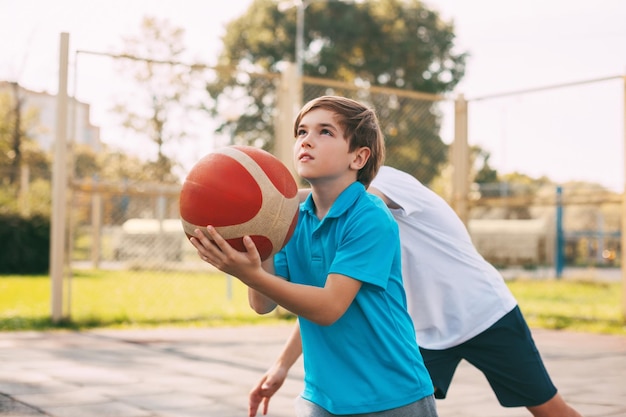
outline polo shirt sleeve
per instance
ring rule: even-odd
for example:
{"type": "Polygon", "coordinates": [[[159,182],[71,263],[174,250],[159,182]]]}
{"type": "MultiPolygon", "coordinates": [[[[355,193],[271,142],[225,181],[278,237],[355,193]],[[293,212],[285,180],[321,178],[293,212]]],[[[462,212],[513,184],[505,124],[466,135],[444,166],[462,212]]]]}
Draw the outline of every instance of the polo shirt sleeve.
{"type": "Polygon", "coordinates": [[[281,277],[289,281],[289,272],[288,268],[286,254],[284,248],[274,255],[274,275],[281,277]]]}

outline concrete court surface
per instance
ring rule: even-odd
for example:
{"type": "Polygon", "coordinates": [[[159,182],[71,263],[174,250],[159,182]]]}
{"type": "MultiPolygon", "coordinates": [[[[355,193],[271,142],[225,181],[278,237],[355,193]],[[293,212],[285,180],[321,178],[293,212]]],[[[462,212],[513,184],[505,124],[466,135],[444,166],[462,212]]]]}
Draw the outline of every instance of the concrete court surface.
{"type": "MultiPolygon", "coordinates": [[[[34,332],[0,332],[0,417],[42,416],[68,417],[247,417],[247,394],[279,352],[291,329],[291,325],[215,328],[133,330],[113,330],[34,332]]],[[[626,417],[626,337],[542,330],[535,329],[533,334],[551,375],[562,395],[586,417],[626,417]]],[[[462,362],[456,374],[446,400],[437,400],[440,417],[514,417],[531,415],[523,408],[506,409],[499,406],[484,377],[467,363],[462,362]]],[[[293,401],[302,387],[302,363],[298,362],[284,385],[272,401],[268,415],[275,417],[293,416],[293,401]]]]}

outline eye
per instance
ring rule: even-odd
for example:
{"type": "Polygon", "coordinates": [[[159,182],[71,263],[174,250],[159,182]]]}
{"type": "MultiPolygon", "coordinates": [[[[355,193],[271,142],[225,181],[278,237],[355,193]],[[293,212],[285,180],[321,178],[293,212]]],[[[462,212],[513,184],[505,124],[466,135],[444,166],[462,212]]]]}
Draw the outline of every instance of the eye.
{"type": "Polygon", "coordinates": [[[297,137],[299,137],[305,135],[307,134],[305,133],[307,133],[305,129],[298,129],[297,132],[297,137]]]}
{"type": "Polygon", "coordinates": [[[323,135],[328,135],[332,136],[332,132],[328,129],[323,129],[319,132],[323,135]]]}

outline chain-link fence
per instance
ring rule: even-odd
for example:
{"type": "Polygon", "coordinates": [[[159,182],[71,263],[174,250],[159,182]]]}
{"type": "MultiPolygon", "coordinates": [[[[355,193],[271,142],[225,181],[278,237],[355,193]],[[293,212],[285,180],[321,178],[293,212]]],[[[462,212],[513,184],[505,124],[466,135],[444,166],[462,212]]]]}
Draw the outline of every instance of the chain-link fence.
{"type": "MultiPolygon", "coordinates": [[[[207,274],[211,271],[206,263],[201,262],[182,231],[178,210],[179,185],[124,178],[123,181],[96,180],[104,175],[87,178],[73,178],[70,196],[69,216],[71,267],[77,271],[81,268],[91,268],[126,271],[127,279],[150,280],[161,287],[157,291],[153,289],[151,302],[158,304],[180,292],[181,278],[187,275],[207,274]],[[167,276],[167,280],[157,279],[161,276],[167,276]],[[153,294],[162,294],[162,300],[153,294]]],[[[447,163],[447,145],[439,135],[441,119],[441,112],[437,106],[443,97],[400,90],[360,87],[331,80],[307,78],[304,82],[303,95],[304,101],[325,94],[344,95],[361,101],[376,108],[387,139],[387,154],[386,163],[410,172],[427,184],[437,179],[447,163]]],[[[286,82],[277,75],[256,75],[252,73],[233,73],[229,76],[237,80],[237,85],[227,94],[226,104],[213,103],[228,110],[212,114],[218,120],[212,128],[218,133],[204,132],[213,142],[205,151],[195,153],[196,161],[211,149],[230,144],[243,144],[263,147],[273,153],[279,116],[280,82],[286,82]],[[240,97],[243,90],[253,92],[253,96],[240,97]]],[[[89,306],[85,305],[79,288],[72,290],[72,309],[88,314],[89,306]]],[[[216,78],[211,69],[203,69],[208,84],[216,78]]],[[[191,160],[184,169],[188,170],[195,161],[191,160]]],[[[291,97],[283,97],[282,101],[290,101],[291,97]]],[[[195,147],[190,139],[188,146],[195,147]]]]}
{"type": "Polygon", "coordinates": [[[324,95],[342,95],[365,103],[376,110],[386,140],[386,157],[385,164],[410,173],[427,185],[431,185],[433,181],[440,177],[444,167],[448,164],[448,145],[440,135],[443,115],[441,108],[444,97],[436,95],[389,88],[373,87],[359,87],[353,84],[338,82],[332,80],[304,77],[303,100],[305,102],[313,98],[324,95]]]}
{"type": "MultiPolygon", "coordinates": [[[[204,97],[197,100],[195,110],[202,106],[200,114],[209,121],[179,127],[179,140],[163,143],[160,151],[168,156],[170,162],[166,167],[179,174],[176,180],[157,181],[160,166],[144,161],[130,160],[125,156],[121,162],[113,161],[102,169],[107,171],[87,177],[76,177],[78,170],[73,171],[69,209],[71,260],[74,266],[136,270],[143,269],[161,270],[169,274],[173,271],[206,271],[207,264],[199,260],[193,247],[184,235],[179,217],[178,199],[182,181],[193,165],[202,157],[214,149],[233,144],[263,147],[271,151],[273,143],[278,74],[258,74],[222,68],[190,68],[195,74],[182,89],[205,91],[204,97]],[[232,80],[226,91],[215,93],[209,90],[224,89],[216,80],[232,80]],[[151,174],[147,179],[145,173],[129,168],[128,163],[147,168],[151,174]],[[244,98],[245,92],[253,92],[244,98]]],[[[156,145],[140,135],[129,140],[139,140],[137,153],[156,154],[156,145]]],[[[127,57],[99,56],[100,59],[114,60],[127,57]]],[[[128,143],[123,154],[132,154],[131,147],[128,143]]],[[[204,95],[196,92],[196,96],[204,95]]]]}
{"type": "MultiPolygon", "coordinates": [[[[586,275],[595,275],[588,269],[617,267],[621,264],[622,194],[624,187],[624,114],[624,77],[618,76],[536,88],[469,99],[469,144],[487,152],[489,165],[501,173],[510,173],[501,182],[474,184],[469,225],[475,242],[483,255],[497,265],[552,266],[584,267],[586,275]]],[[[615,270],[612,276],[619,275],[615,270]]]]}
{"type": "MultiPolygon", "coordinates": [[[[622,229],[620,183],[605,188],[603,179],[620,176],[623,169],[621,137],[603,131],[606,125],[622,124],[623,120],[597,118],[597,129],[589,132],[590,141],[575,144],[568,140],[574,131],[586,128],[590,108],[619,108],[613,100],[577,91],[573,100],[571,93],[577,86],[558,89],[546,99],[555,103],[549,115],[539,112],[524,92],[508,96],[468,100],[469,144],[489,152],[491,165],[501,173],[516,171],[536,176],[551,175],[551,169],[575,165],[578,169],[557,179],[563,194],[557,198],[555,183],[534,182],[520,188],[520,179],[494,184],[482,184],[464,196],[470,209],[468,227],[480,252],[497,266],[553,266],[561,251],[568,266],[619,266],[621,252],[620,233],[622,229]],[[576,106],[556,105],[560,101],[586,103],[576,106]],[[528,125],[537,127],[527,132],[519,127],[528,125]],[[545,119],[552,123],[539,129],[545,119]],[[521,102],[529,104],[525,109],[518,108],[521,102]],[[556,98],[561,90],[564,98],[556,98]]],[[[181,181],[158,181],[128,167],[138,161],[122,158],[118,165],[112,158],[101,166],[101,175],[79,176],[75,164],[71,172],[67,209],[69,240],[67,252],[70,272],[85,269],[123,270],[127,279],[150,281],[153,286],[150,299],[141,301],[159,304],[180,296],[184,305],[183,277],[210,275],[210,267],[199,259],[183,233],[178,211],[178,197],[181,181]]],[[[445,97],[396,89],[364,86],[317,78],[303,77],[302,102],[321,95],[334,94],[354,98],[375,108],[385,135],[387,148],[386,164],[407,171],[451,202],[454,167],[448,155],[455,135],[454,101],[445,97]]],[[[198,114],[182,127],[187,132],[182,141],[167,143],[161,150],[179,162],[172,168],[182,179],[194,163],[211,150],[229,144],[257,145],[277,154],[278,123],[287,123],[290,131],[294,120],[284,120],[281,104],[291,99],[283,97],[286,79],[279,74],[256,74],[230,70],[229,77],[237,82],[227,88],[216,83],[218,68],[189,68],[197,74],[189,81],[191,90],[226,94],[226,100],[213,102],[213,110],[198,114]]],[[[137,139],[120,129],[105,140],[122,146],[118,156],[139,155],[140,166],[157,155],[156,145],[145,139],[137,139]]],[[[89,79],[77,65],[77,94],[97,83],[116,85],[110,93],[120,98],[138,96],[119,73],[113,73],[108,80],[89,79]]],[[[78,310],[89,313],[87,300],[77,287],[72,290],[70,311],[78,310]]],[[[113,109],[103,109],[110,96],[96,96],[90,105],[113,119],[113,109]]],[[[477,174],[478,165],[472,163],[464,176],[471,183],[477,174]]],[[[112,66],[113,56],[97,56],[112,66]]],[[[189,317],[197,318],[203,312],[188,312],[189,317]]],[[[612,85],[613,90],[622,91],[621,85],[612,85]]]]}

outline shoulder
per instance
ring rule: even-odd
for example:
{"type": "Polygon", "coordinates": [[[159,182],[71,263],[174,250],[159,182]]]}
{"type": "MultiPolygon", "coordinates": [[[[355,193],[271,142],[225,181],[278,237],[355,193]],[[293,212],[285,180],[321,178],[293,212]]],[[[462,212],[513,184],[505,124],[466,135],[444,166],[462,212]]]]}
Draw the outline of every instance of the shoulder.
{"type": "Polygon", "coordinates": [[[383,193],[377,193],[365,192],[358,201],[357,206],[360,210],[364,210],[368,213],[370,213],[373,215],[379,215],[388,212],[385,200],[383,193]]]}
{"type": "Polygon", "coordinates": [[[392,228],[396,223],[385,203],[381,198],[366,191],[359,199],[353,208],[352,215],[352,222],[364,230],[381,230],[381,228],[392,228]]]}

